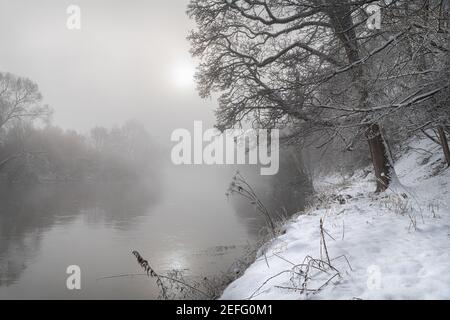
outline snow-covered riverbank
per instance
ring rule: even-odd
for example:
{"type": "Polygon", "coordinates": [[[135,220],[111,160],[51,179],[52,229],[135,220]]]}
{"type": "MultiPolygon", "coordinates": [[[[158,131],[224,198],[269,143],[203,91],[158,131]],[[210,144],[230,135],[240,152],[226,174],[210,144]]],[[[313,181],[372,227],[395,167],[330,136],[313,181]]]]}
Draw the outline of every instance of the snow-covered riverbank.
{"type": "Polygon", "coordinates": [[[432,299],[450,299],[450,169],[445,169],[441,148],[427,139],[413,142],[395,166],[401,184],[395,184],[392,189],[381,195],[373,195],[374,184],[372,175],[365,177],[362,172],[347,180],[335,177],[326,178],[316,184],[321,201],[287,225],[285,234],[273,240],[241,277],[235,281],[224,291],[222,299],[432,299]],[[323,218],[323,237],[319,226],[323,218]],[[324,237],[326,246],[322,245],[324,237]]]}

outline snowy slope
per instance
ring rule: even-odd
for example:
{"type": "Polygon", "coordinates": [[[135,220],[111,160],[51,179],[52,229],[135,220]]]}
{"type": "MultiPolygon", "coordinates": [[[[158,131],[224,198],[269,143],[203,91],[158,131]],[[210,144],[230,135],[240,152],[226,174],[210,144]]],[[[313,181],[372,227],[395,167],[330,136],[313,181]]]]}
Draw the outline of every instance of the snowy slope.
{"type": "Polygon", "coordinates": [[[414,141],[404,156],[398,160],[395,166],[401,184],[396,184],[393,189],[382,195],[371,194],[374,189],[373,176],[356,176],[344,182],[332,177],[325,181],[321,181],[317,187],[323,201],[296,218],[286,228],[286,233],[271,242],[244,274],[227,288],[221,299],[450,299],[450,169],[444,169],[441,150],[427,140],[414,141]],[[324,248],[321,244],[320,219],[324,218],[324,236],[331,267],[325,264],[315,264],[317,268],[307,272],[306,267],[311,258],[328,261],[324,248]],[[305,273],[309,279],[304,287],[305,273]]]}

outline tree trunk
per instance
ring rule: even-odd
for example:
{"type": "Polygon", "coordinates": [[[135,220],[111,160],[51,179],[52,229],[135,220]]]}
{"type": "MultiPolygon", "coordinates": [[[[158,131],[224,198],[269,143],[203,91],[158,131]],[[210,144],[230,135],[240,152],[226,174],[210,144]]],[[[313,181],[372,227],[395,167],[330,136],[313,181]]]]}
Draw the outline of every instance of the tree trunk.
{"type": "Polygon", "coordinates": [[[378,124],[373,124],[369,126],[366,132],[366,136],[368,141],[375,173],[376,181],[376,193],[383,192],[388,189],[392,179],[392,166],[390,162],[387,146],[378,124]]]}
{"type": "Polygon", "coordinates": [[[450,151],[449,147],[448,142],[445,131],[443,127],[444,126],[440,126],[439,125],[438,130],[440,141],[442,146],[446,161],[447,161],[447,165],[450,166],[450,151]]]}
{"type": "MultiPolygon", "coordinates": [[[[349,64],[358,62],[360,58],[360,49],[355,31],[355,25],[351,13],[352,12],[349,0],[328,0],[327,3],[329,6],[327,14],[338,38],[339,38],[345,50],[349,64]]],[[[390,160],[390,154],[378,124],[372,124],[367,128],[366,135],[368,141],[377,182],[376,193],[385,191],[390,185],[392,177],[395,173],[390,160]]],[[[364,109],[368,108],[368,85],[365,76],[364,66],[361,63],[352,69],[354,85],[360,93],[359,108],[364,109]]]]}

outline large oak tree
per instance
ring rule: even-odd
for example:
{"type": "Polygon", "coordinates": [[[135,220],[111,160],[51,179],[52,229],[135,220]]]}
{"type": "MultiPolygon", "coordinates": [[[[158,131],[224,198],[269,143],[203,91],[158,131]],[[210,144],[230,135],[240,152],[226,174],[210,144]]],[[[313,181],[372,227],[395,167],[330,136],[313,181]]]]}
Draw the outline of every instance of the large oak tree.
{"type": "MultiPolygon", "coordinates": [[[[408,87],[403,76],[408,73],[417,78],[418,60],[427,54],[426,50],[414,51],[428,25],[418,24],[416,18],[423,7],[422,0],[406,6],[404,1],[390,1],[386,5],[381,1],[359,0],[191,0],[187,12],[195,21],[198,27],[190,34],[193,55],[201,60],[197,79],[201,96],[207,97],[216,92],[220,94],[217,116],[219,130],[233,127],[244,121],[251,121],[255,126],[264,128],[289,127],[295,136],[304,137],[321,131],[322,140],[319,144],[331,143],[336,139],[343,139],[350,150],[356,140],[365,137],[369,145],[379,193],[387,189],[394,175],[390,154],[380,126],[383,118],[420,104],[448,90],[448,81],[438,84],[432,81],[426,86],[420,82],[408,81],[417,85],[408,87]],[[384,29],[372,30],[367,27],[367,5],[378,3],[387,14],[384,29]]],[[[429,44],[439,48],[439,41],[429,44]]]]}

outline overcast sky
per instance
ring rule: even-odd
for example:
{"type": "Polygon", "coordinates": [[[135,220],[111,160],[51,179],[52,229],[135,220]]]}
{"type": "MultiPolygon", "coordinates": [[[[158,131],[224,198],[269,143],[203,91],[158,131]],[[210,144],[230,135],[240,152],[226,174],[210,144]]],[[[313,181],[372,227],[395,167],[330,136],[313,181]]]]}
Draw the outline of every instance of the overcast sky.
{"type": "Polygon", "coordinates": [[[186,37],[193,25],[185,14],[188,0],[159,1],[155,0],[38,0],[0,0],[0,70],[28,77],[38,83],[45,100],[54,110],[54,123],[65,128],[76,129],[83,132],[96,125],[110,126],[122,123],[129,119],[137,119],[143,122],[154,137],[166,140],[174,128],[192,126],[194,120],[202,120],[213,126],[213,111],[216,102],[200,99],[192,83],[179,83],[177,76],[185,77],[185,70],[192,62],[186,37]],[[68,15],[65,11],[73,3],[81,8],[81,30],[68,30],[66,26],[68,15]]]}

